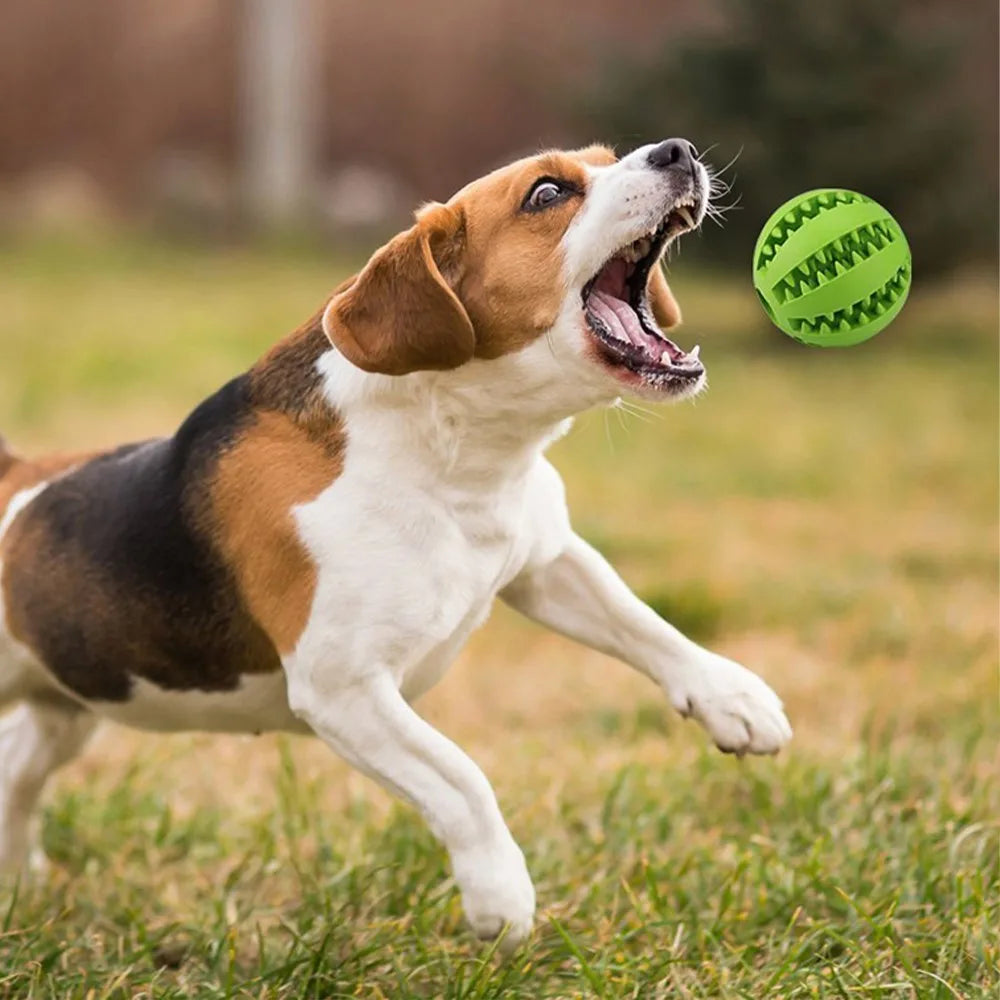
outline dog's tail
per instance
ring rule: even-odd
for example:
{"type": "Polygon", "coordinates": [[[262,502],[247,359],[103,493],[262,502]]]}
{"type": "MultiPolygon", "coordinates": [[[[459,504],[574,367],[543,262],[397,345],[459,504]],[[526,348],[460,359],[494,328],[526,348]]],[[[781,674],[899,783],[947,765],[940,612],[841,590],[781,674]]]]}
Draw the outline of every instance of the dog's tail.
{"type": "Polygon", "coordinates": [[[9,448],[4,438],[0,434],[0,477],[3,477],[14,464],[18,461],[17,457],[9,448]]]}

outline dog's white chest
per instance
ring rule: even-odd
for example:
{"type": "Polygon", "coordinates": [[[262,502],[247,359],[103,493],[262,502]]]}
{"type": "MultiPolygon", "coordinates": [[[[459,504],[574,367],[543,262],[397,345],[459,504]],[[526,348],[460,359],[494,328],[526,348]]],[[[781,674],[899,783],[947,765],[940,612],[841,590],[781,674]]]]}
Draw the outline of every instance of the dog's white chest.
{"type": "Polygon", "coordinates": [[[398,673],[401,692],[408,700],[413,701],[434,686],[441,678],[458,655],[473,631],[485,622],[490,613],[496,589],[483,590],[480,598],[472,602],[466,615],[458,622],[449,636],[429,650],[419,662],[404,667],[398,673]]]}
{"type": "Polygon", "coordinates": [[[414,699],[438,681],[472,631],[487,618],[495,595],[518,570],[524,559],[524,490],[512,489],[492,494],[429,492],[417,484],[371,476],[364,468],[354,477],[347,473],[314,502],[297,509],[300,534],[319,568],[316,592],[309,622],[292,659],[328,664],[331,683],[342,683],[353,674],[388,670],[406,696],[414,699]]]}

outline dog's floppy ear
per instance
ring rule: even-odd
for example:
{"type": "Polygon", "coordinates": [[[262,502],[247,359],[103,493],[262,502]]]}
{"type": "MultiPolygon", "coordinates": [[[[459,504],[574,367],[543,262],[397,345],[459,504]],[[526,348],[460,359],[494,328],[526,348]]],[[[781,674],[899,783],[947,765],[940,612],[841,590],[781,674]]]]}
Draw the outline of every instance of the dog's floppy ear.
{"type": "Polygon", "coordinates": [[[433,204],[422,209],[414,226],[379,249],[351,283],[336,290],[324,312],[321,324],[329,340],[349,361],[366,371],[398,376],[419,370],[442,370],[455,368],[472,358],[475,350],[475,334],[468,313],[442,273],[442,266],[449,275],[461,264],[463,220],[459,209],[433,204]]]}
{"type": "Polygon", "coordinates": [[[653,267],[648,284],[648,293],[650,305],[656,320],[661,328],[666,329],[678,325],[681,321],[681,309],[668,284],[661,265],[657,264],[653,267]]]}

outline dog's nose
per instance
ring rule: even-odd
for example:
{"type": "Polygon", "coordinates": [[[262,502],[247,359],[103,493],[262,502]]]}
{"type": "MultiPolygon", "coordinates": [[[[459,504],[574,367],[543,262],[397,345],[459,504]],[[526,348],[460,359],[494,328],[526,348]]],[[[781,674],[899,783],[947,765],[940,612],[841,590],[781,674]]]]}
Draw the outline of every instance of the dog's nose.
{"type": "Polygon", "coordinates": [[[664,170],[671,167],[675,167],[686,172],[695,173],[696,152],[692,144],[683,138],[671,138],[660,143],[650,150],[647,157],[649,165],[656,169],[664,170]]]}

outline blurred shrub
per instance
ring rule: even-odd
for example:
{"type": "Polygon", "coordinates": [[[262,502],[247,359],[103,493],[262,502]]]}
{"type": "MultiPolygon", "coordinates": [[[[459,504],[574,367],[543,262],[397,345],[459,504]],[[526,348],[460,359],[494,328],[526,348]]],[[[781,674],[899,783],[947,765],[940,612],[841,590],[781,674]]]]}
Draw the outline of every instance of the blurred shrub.
{"type": "Polygon", "coordinates": [[[637,66],[634,59],[614,59],[608,66],[587,113],[588,120],[627,146],[664,137],[665,127],[702,145],[719,140],[708,160],[718,165],[738,153],[738,161],[725,177],[739,176],[729,199],[740,197],[739,211],[729,213],[723,235],[711,238],[713,254],[747,267],[759,228],[776,206],[786,199],[811,187],[838,186],[861,190],[895,213],[911,242],[918,275],[942,271],[965,260],[994,254],[996,237],[995,172],[975,159],[973,127],[956,71],[976,28],[976,18],[922,24],[913,14],[914,5],[895,0],[845,0],[835,3],[804,3],[800,0],[727,0],[725,26],[715,33],[683,36],[662,46],[655,57],[637,66]]]}

